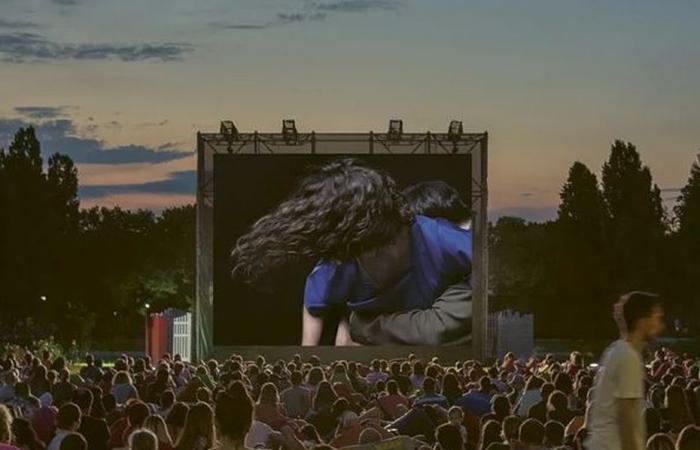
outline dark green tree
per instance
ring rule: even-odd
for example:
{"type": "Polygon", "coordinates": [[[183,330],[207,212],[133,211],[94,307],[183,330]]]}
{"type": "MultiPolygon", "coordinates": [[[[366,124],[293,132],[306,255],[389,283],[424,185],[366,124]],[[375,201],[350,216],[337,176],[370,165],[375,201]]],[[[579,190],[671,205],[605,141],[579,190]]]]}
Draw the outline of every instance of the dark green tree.
{"type": "Polygon", "coordinates": [[[609,316],[610,299],[606,283],[607,264],[606,257],[605,226],[607,215],[603,198],[596,176],[583,163],[575,162],[570,169],[567,181],[561,190],[556,233],[552,237],[557,243],[552,267],[554,271],[551,275],[551,283],[556,286],[558,300],[552,306],[562,319],[571,318],[570,331],[581,336],[601,333],[599,328],[590,327],[591,320],[609,316]]]}
{"type": "Polygon", "coordinates": [[[68,268],[65,263],[66,245],[76,238],[78,205],[77,196],[77,174],[71,160],[57,153],[49,158],[47,171],[44,170],[40,144],[32,127],[18,130],[7,150],[0,152],[0,203],[2,211],[0,231],[0,284],[2,288],[0,299],[4,322],[12,327],[47,329],[46,325],[53,320],[52,310],[59,309],[65,300],[63,294],[69,281],[63,277],[68,268]]]}
{"type": "Polygon", "coordinates": [[[603,194],[607,210],[607,220],[606,229],[609,248],[610,286],[614,292],[623,292],[635,289],[646,289],[655,291],[660,288],[659,272],[660,254],[666,228],[666,221],[659,188],[653,183],[651,173],[648,167],[643,165],[639,154],[633,144],[617,140],[612,146],[608,161],[604,164],[602,172],[603,194]]]}
{"type": "Polygon", "coordinates": [[[697,159],[692,165],[687,183],[682,189],[674,209],[675,217],[676,232],[671,238],[666,249],[669,253],[665,259],[671,269],[667,273],[669,281],[667,290],[672,304],[671,308],[675,309],[676,315],[682,318],[684,324],[696,333],[700,328],[697,318],[700,317],[700,154],[697,159]]]}

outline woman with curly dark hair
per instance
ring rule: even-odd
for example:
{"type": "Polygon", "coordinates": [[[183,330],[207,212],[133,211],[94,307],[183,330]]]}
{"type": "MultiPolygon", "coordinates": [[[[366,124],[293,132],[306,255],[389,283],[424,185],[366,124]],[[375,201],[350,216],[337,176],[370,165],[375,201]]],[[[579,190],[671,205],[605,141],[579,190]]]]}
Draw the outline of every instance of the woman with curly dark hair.
{"type": "MultiPolygon", "coordinates": [[[[471,241],[470,233],[443,219],[435,219],[413,214],[393,179],[387,175],[349,158],[324,165],[304,178],[294,193],[274,210],[257,221],[249,232],[238,240],[232,254],[234,275],[250,282],[259,282],[272,273],[300,261],[318,261],[307,278],[304,293],[302,345],[317,345],[320,340],[325,316],[331,311],[348,310],[358,314],[375,315],[387,312],[429,308],[437,297],[446,287],[465,276],[470,267],[471,241]]],[[[336,337],[336,345],[352,344],[347,321],[342,319],[336,337]]]]}

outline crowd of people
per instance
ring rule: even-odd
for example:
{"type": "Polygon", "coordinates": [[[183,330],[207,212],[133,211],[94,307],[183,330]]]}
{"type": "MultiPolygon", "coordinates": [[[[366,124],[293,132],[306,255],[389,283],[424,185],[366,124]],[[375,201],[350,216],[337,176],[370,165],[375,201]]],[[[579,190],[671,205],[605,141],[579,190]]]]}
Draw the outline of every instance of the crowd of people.
{"type": "MultiPolygon", "coordinates": [[[[164,355],[158,362],[124,355],[108,366],[88,354],[80,370],[72,370],[64,358],[28,352],[9,353],[0,358],[0,450],[174,450],[243,449],[326,450],[335,449],[392,450],[433,449],[446,450],[529,450],[552,449],[583,450],[588,427],[596,366],[587,364],[577,351],[564,362],[551,356],[521,360],[510,354],[488,366],[472,360],[446,364],[438,360],[421,360],[413,355],[397,360],[374,360],[367,364],[354,361],[325,362],[313,356],[304,361],[299,355],[269,363],[262,355],[252,362],[235,355],[223,361],[211,360],[196,365],[182,361],[179,356],[164,355]]],[[[649,450],[700,450],[700,367],[697,360],[658,349],[646,370],[646,424],[649,450]]]]}

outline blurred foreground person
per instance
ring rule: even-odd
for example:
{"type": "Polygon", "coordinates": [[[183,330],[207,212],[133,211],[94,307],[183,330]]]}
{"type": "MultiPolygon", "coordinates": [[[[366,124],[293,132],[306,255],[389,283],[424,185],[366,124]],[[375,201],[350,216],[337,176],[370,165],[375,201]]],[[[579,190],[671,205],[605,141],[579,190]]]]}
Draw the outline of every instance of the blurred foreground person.
{"type": "Polygon", "coordinates": [[[663,309],[659,297],[653,294],[638,292],[633,292],[623,296],[615,306],[615,318],[620,329],[621,339],[610,345],[603,355],[601,369],[596,378],[590,417],[590,433],[586,448],[590,450],[641,450],[645,448],[646,434],[644,412],[645,386],[644,384],[645,370],[642,353],[647,344],[658,336],[664,328],[663,317],[663,309]]]}

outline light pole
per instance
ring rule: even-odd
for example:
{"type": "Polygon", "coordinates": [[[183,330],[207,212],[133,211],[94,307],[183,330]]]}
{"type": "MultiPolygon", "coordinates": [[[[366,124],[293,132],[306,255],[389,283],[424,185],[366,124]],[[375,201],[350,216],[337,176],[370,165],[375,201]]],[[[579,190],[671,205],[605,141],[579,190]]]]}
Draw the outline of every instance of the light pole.
{"type": "Polygon", "coordinates": [[[145,353],[148,357],[150,348],[150,336],[149,321],[149,317],[150,303],[145,302],[143,306],[144,308],[145,330],[144,328],[145,336],[145,353]]]}

